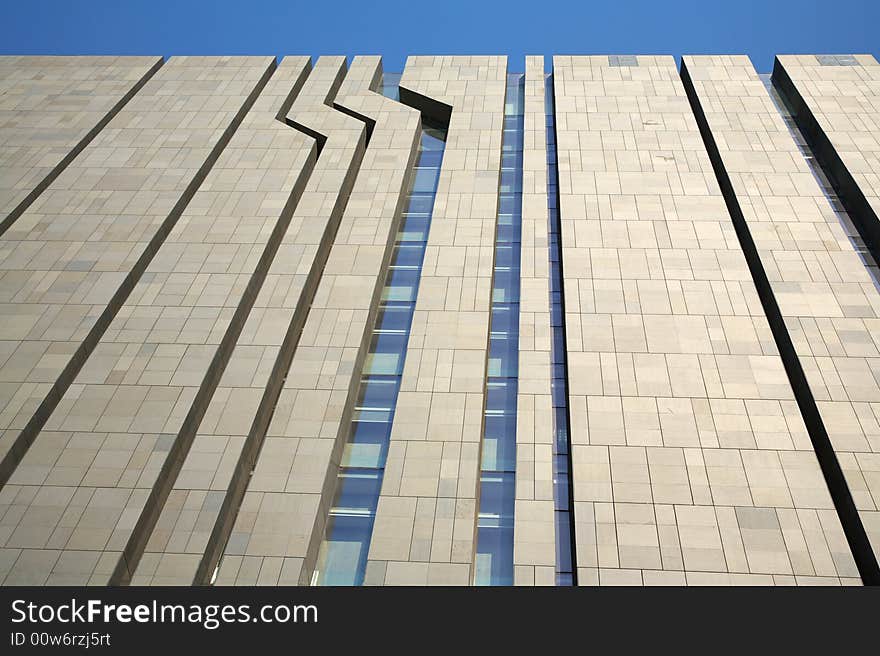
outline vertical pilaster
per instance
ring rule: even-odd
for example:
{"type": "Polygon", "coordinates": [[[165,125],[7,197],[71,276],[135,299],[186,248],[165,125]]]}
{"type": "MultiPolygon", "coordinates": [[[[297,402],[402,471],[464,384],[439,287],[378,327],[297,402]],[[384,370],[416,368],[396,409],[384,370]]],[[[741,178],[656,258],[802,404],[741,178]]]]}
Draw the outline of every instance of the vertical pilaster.
{"type": "Polygon", "coordinates": [[[519,380],[517,402],[517,428],[516,499],[514,515],[514,551],[515,585],[553,585],[556,555],[554,528],[553,458],[553,414],[551,388],[552,371],[551,366],[550,268],[548,256],[547,158],[544,56],[528,56],[525,69],[525,125],[523,164],[520,312],[519,325],[519,380]]]}

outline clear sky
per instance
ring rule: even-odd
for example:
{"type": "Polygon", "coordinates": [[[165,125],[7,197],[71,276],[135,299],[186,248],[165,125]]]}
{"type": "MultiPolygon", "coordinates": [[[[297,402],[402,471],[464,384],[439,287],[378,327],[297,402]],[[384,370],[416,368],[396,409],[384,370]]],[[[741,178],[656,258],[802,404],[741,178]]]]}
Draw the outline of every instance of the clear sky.
{"type": "Polygon", "coordinates": [[[271,54],[345,54],[383,54],[386,71],[401,70],[407,54],[508,54],[510,70],[522,70],[524,54],[661,54],[746,53],[760,71],[769,71],[775,53],[870,53],[880,58],[880,0],[583,0],[579,2],[546,0],[429,0],[175,0],[0,0],[0,54],[271,54]]]}

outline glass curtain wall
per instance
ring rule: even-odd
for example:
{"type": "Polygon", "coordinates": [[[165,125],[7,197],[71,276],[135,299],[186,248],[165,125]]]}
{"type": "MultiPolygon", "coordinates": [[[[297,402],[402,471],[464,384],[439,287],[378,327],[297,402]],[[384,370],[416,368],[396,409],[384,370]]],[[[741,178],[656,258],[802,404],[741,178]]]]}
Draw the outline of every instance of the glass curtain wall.
{"type": "Polygon", "coordinates": [[[480,497],[474,584],[479,585],[511,585],[513,581],[513,520],[515,496],[516,426],[519,324],[520,262],[522,203],[524,121],[524,74],[508,74],[505,104],[498,214],[497,218],[483,436],[481,452],[480,497]]]}
{"type": "MultiPolygon", "coordinates": [[[[395,243],[357,393],[356,401],[340,466],[336,488],[312,581],[313,585],[359,585],[363,583],[369,547],[383,476],[391,430],[406,352],[446,139],[446,129],[426,123],[423,117],[419,150],[404,212],[395,243]]],[[[383,77],[383,95],[398,101],[400,74],[386,73],[383,77]]]]}

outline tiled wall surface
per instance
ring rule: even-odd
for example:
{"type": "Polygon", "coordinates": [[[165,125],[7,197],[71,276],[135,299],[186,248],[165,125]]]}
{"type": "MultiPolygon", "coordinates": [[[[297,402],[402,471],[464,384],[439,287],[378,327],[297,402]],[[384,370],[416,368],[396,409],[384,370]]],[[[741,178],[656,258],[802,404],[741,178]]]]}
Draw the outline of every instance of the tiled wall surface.
{"type": "MultiPolygon", "coordinates": [[[[105,582],[115,566],[186,416],[258,258],[262,231],[234,214],[226,221],[200,199],[183,213],[110,323],[3,489],[6,522],[21,516],[4,537],[4,552],[10,563],[6,582],[105,582]]],[[[83,334],[93,325],[167,218],[234,118],[270,70],[271,58],[172,58],[3,236],[4,293],[12,302],[11,312],[23,321],[10,327],[30,330],[2,367],[9,381],[33,383],[32,399],[59,376],[83,334]]],[[[209,184],[225,174],[216,168],[209,184]]],[[[239,209],[251,206],[252,198],[244,198],[239,209]]]]}
{"type": "Polygon", "coordinates": [[[880,355],[880,294],[800,153],[749,60],[743,57],[690,57],[684,58],[708,122],[788,331],[875,554],[880,555],[880,428],[876,414],[880,407],[880,387],[875,377],[880,355]]]}
{"type": "Polygon", "coordinates": [[[555,550],[552,458],[553,426],[551,395],[551,378],[549,282],[547,184],[544,57],[537,56],[526,59],[521,268],[519,335],[519,377],[516,436],[517,441],[516,498],[514,513],[514,580],[516,585],[553,585],[555,578],[555,550]]]}
{"type": "MultiPolygon", "coordinates": [[[[288,240],[290,247],[279,244],[255,301],[172,488],[131,582],[138,584],[192,584],[225,497],[286,332],[305,275],[293,275],[301,269],[306,272],[314,255],[314,239],[288,240]]],[[[286,100],[294,103],[285,113],[307,124],[306,113],[322,102],[337,75],[336,69],[315,72],[303,86],[310,67],[307,57],[285,57],[216,166],[216,171],[192,202],[201,206],[200,214],[223,217],[200,222],[199,229],[220,234],[223,240],[236,240],[245,230],[256,237],[265,250],[280,223],[297,235],[295,213],[306,183],[314,173],[317,150],[315,140],[281,121],[286,100]]],[[[259,249],[254,250],[253,265],[260,255],[259,249]]]]}
{"type": "Polygon", "coordinates": [[[810,55],[780,55],[777,62],[787,74],[797,91],[870,205],[875,222],[880,216],[880,63],[870,55],[836,56],[832,61],[826,57],[810,55]]]}
{"type": "Polygon", "coordinates": [[[38,57],[4,56],[0,58],[0,233],[11,223],[13,210],[17,214],[26,208],[21,207],[73,153],[77,152],[107,118],[111,118],[126,100],[162,63],[159,57],[38,57]]]}
{"type": "Polygon", "coordinates": [[[400,85],[453,108],[420,285],[370,551],[366,579],[369,584],[439,584],[466,585],[472,580],[486,355],[505,90],[506,57],[434,57],[410,57],[400,85]]]}
{"type": "MultiPolygon", "coordinates": [[[[554,585],[556,571],[547,154],[544,58],[411,56],[400,83],[402,103],[380,95],[380,58],[287,57],[279,64],[269,57],[1,57],[0,74],[0,584],[312,585],[372,333],[419,146],[421,112],[451,116],[363,582],[368,585],[471,585],[474,580],[481,444],[507,72],[525,71],[516,484],[513,542],[514,584],[554,585]]],[[[574,510],[578,584],[858,584],[862,582],[843,528],[858,520],[880,556],[880,296],[763,84],[745,57],[687,57],[685,83],[671,56],[553,57],[574,510]],[[749,231],[774,298],[856,506],[858,519],[838,514],[839,491],[830,490],[793,388],[741,244],[742,229],[749,231]],[[725,198],[684,88],[692,86],[732,189],[725,198]]],[[[875,214],[880,207],[880,65],[869,55],[779,57],[780,63],[875,214]]]]}
{"type": "MultiPolygon", "coordinates": [[[[399,219],[406,174],[417,143],[418,113],[381,96],[376,90],[381,70],[378,58],[356,58],[336,97],[336,104],[376,122],[361,163],[348,172],[349,198],[339,191],[345,183],[338,162],[343,152],[329,158],[326,166],[338,168],[337,183],[333,187],[323,186],[322,213],[340,212],[341,222],[299,342],[252,478],[245,495],[218,574],[217,582],[242,585],[309,582],[334,488],[346,419],[353,403],[351,396],[364,358],[363,339],[375,310],[375,295],[380,282],[379,277],[390,256],[387,246],[399,219]]],[[[335,132],[328,133],[342,147],[364,149],[367,123],[334,109],[335,132]]],[[[318,165],[327,152],[326,145],[318,165]]]]}
{"type": "Polygon", "coordinates": [[[605,57],[554,57],[569,378],[577,556],[580,584],[794,583],[801,577],[839,583],[858,576],[734,230],[673,58],[640,56],[634,65],[616,66],[605,57]]]}

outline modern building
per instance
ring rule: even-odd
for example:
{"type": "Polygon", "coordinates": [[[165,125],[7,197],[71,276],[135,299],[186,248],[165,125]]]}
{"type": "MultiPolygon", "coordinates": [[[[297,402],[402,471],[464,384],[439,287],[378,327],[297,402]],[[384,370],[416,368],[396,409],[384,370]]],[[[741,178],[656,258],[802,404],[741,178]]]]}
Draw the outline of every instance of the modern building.
{"type": "Polygon", "coordinates": [[[380,57],[285,57],[6,57],[0,59],[0,581],[5,585],[880,585],[880,63],[868,55],[780,55],[769,77],[740,56],[608,56],[507,57],[499,56],[415,56],[400,74],[383,71],[380,57]]]}

